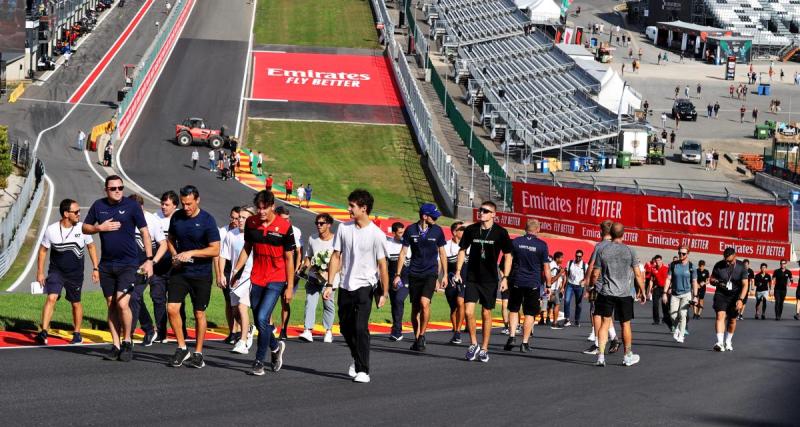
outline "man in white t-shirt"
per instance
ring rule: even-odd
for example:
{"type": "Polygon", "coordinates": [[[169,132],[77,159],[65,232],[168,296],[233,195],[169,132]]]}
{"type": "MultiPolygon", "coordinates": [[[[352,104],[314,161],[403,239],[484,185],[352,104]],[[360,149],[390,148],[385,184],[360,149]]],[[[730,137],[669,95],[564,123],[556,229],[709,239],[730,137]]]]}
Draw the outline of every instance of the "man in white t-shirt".
{"type": "Polygon", "coordinates": [[[328,282],[325,286],[323,298],[327,300],[332,299],[335,276],[341,271],[338,306],[341,332],[350,350],[353,361],[348,371],[354,382],[363,383],[370,383],[369,368],[370,334],[368,329],[372,302],[376,292],[377,284],[380,280],[381,288],[377,291],[379,296],[376,303],[378,309],[384,306],[388,295],[389,283],[384,234],[369,218],[375,200],[367,190],[358,189],[349,194],[348,201],[348,212],[353,220],[340,225],[334,238],[333,253],[328,273],[328,282]]]}
{"type": "Polygon", "coordinates": [[[199,159],[199,153],[197,148],[193,148],[193,150],[191,154],[192,166],[192,170],[195,170],[196,168],[197,163],[199,159]]]}
{"type": "MultiPolygon", "coordinates": [[[[327,271],[333,251],[333,234],[331,230],[333,219],[329,213],[321,213],[316,216],[315,225],[318,231],[317,235],[309,237],[305,250],[305,256],[301,267],[302,271],[307,271],[305,309],[304,322],[304,331],[299,337],[302,341],[313,342],[312,332],[316,323],[316,312],[319,299],[327,279],[327,271]],[[323,261],[327,259],[327,264],[323,261]]],[[[325,329],[324,342],[329,343],[333,341],[332,329],[335,315],[335,304],[333,299],[323,300],[323,325],[325,329]]],[[[339,283],[333,282],[334,290],[339,283]]]]}
{"type": "MultiPolygon", "coordinates": [[[[286,340],[291,311],[291,301],[299,283],[295,278],[293,289],[285,289],[281,299],[281,331],[279,337],[280,340],[286,340]]],[[[296,274],[302,267],[301,261],[303,256],[302,243],[302,231],[297,227],[292,225],[295,242],[295,248],[294,259],[297,260],[296,265],[296,274]]],[[[288,209],[283,205],[275,208],[275,214],[291,222],[290,214],[288,209]]]]}
{"type": "Polygon", "coordinates": [[[546,324],[553,329],[562,329],[558,322],[559,314],[559,307],[561,303],[561,293],[563,290],[566,279],[566,271],[563,267],[563,253],[559,251],[554,253],[553,257],[549,265],[551,276],[551,280],[547,303],[547,317],[546,324]]]}
{"type": "MultiPolygon", "coordinates": [[[[153,271],[153,275],[150,279],[150,296],[153,304],[154,316],[157,333],[156,342],[165,343],[168,341],[167,334],[167,313],[166,309],[167,299],[167,285],[172,265],[172,259],[168,250],[158,264],[154,264],[153,271]]],[[[169,190],[162,194],[160,200],[160,208],[155,214],[159,221],[160,227],[166,239],[168,233],[171,217],[177,210],[179,202],[179,198],[176,192],[169,190]]],[[[180,313],[184,330],[184,336],[188,336],[186,330],[186,320],[185,307],[182,303],[180,313]]]]}
{"type": "Polygon", "coordinates": [[[571,304],[574,299],[575,303],[575,310],[574,325],[579,327],[580,323],[582,306],[581,306],[584,290],[587,280],[588,263],[583,258],[583,251],[579,249],[575,253],[574,259],[568,262],[566,270],[567,284],[565,288],[564,308],[565,326],[570,326],[573,324],[570,320],[571,310],[571,304]]]}
{"type": "Polygon", "coordinates": [[[222,238],[219,260],[217,264],[217,270],[224,273],[218,276],[218,286],[227,291],[229,298],[227,305],[233,309],[233,316],[241,331],[238,335],[232,352],[247,355],[252,345],[255,329],[254,325],[249,322],[250,296],[251,285],[250,277],[253,261],[252,252],[248,258],[238,281],[234,284],[230,265],[237,260],[244,246],[244,229],[247,218],[255,214],[255,208],[251,206],[243,206],[238,211],[237,226],[227,231],[222,238]]]}
{"type": "Polygon", "coordinates": [[[209,161],[209,169],[212,173],[216,171],[216,165],[215,150],[211,149],[213,150],[210,150],[208,155],[209,161]]]}
{"type": "MultiPolygon", "coordinates": [[[[145,347],[151,346],[157,337],[155,325],[144,303],[144,293],[150,281],[145,276],[137,275],[137,280],[135,284],[129,305],[132,313],[132,320],[131,329],[135,331],[138,321],[145,333],[142,343],[145,347]]],[[[161,228],[161,222],[157,216],[144,210],[144,200],[139,194],[132,194],[127,196],[142,206],[145,219],[151,239],[154,270],[156,265],[159,263],[168,251],[165,234],[161,228]]],[[[144,245],[138,228],[135,232],[136,242],[139,248],[140,256],[142,263],[146,258],[144,245]]]]}
{"type": "Polygon", "coordinates": [[[82,224],[80,220],[80,208],[77,202],[71,199],[65,199],[59,203],[60,221],[49,225],[45,231],[38,253],[37,272],[37,280],[44,288],[44,292],[47,296],[42,312],[42,321],[41,330],[36,337],[36,342],[41,345],[47,345],[48,332],[55,305],[64,288],[66,300],[72,304],[73,324],[73,338],[70,344],[78,344],[82,343],[81,328],[83,311],[81,303],[81,297],[84,269],[84,248],[88,249],[93,268],[92,279],[94,283],[99,283],[98,259],[94,242],[90,235],[82,233],[82,224]],[[44,267],[48,249],[50,252],[50,262],[47,275],[45,278],[44,267]]]}
{"type": "MultiPolygon", "coordinates": [[[[219,256],[213,259],[213,266],[214,276],[218,278],[217,285],[222,291],[225,303],[224,305],[226,321],[229,329],[229,334],[223,342],[227,344],[234,344],[239,341],[242,336],[243,331],[238,321],[235,306],[231,303],[230,290],[227,286],[223,286],[218,279],[222,277],[230,277],[230,272],[232,264],[236,260],[222,260],[219,256]]],[[[220,245],[222,245],[223,240],[229,231],[239,229],[241,223],[242,227],[244,222],[240,220],[240,214],[241,208],[238,206],[233,206],[230,211],[228,224],[219,228],[220,245]]]]}

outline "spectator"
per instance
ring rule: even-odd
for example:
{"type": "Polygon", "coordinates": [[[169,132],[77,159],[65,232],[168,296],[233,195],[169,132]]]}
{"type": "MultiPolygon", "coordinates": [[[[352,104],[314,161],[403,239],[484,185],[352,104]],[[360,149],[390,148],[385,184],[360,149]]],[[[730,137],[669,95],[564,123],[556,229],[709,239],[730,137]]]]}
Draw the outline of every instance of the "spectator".
{"type": "Polygon", "coordinates": [[[715,150],[717,149],[713,149],[712,153],[713,159],[713,168],[716,172],[718,166],[719,160],[719,153],[715,150]]]}
{"type": "Polygon", "coordinates": [[[752,113],[753,122],[756,123],[758,122],[758,112],[759,114],[758,108],[753,108],[752,113]]]}
{"type": "Polygon", "coordinates": [[[288,201],[290,196],[292,195],[293,189],[293,182],[291,176],[290,174],[284,184],[286,192],[285,193],[285,201],[288,201]]]}
{"type": "Polygon", "coordinates": [[[198,148],[193,148],[193,150],[191,154],[192,166],[192,170],[195,170],[196,168],[197,163],[199,159],[199,153],[197,149],[198,148]]]}
{"type": "Polygon", "coordinates": [[[84,145],[87,137],[85,132],[81,129],[78,133],[77,140],[77,147],[79,151],[83,151],[84,149],[84,145]]]}
{"type": "Polygon", "coordinates": [[[310,183],[308,183],[305,190],[306,194],[305,193],[306,208],[310,208],[310,202],[312,198],[312,187],[310,183]]]}
{"type": "Polygon", "coordinates": [[[743,123],[743,119],[745,115],[746,109],[744,105],[743,104],[740,108],[739,113],[740,111],[740,123],[743,123]]]}
{"type": "Polygon", "coordinates": [[[663,262],[661,255],[656,255],[654,258],[655,263],[651,268],[651,282],[648,294],[652,295],[652,308],[653,324],[657,325],[663,322],[671,329],[672,325],[671,319],[669,315],[669,308],[667,303],[662,300],[669,270],[669,269],[663,262]]]}
{"type": "Polygon", "coordinates": [[[303,183],[302,182],[297,190],[298,204],[299,207],[302,207],[303,202],[305,199],[305,188],[303,183]]]}
{"type": "Polygon", "coordinates": [[[208,155],[209,161],[209,169],[211,172],[215,172],[216,168],[216,164],[215,159],[216,154],[214,150],[210,150],[208,155]]]}
{"type": "Polygon", "coordinates": [[[720,106],[718,102],[715,102],[714,107],[714,118],[718,118],[718,113],[720,109],[720,106]]]}
{"type": "Polygon", "coordinates": [[[670,139],[669,137],[670,145],[670,149],[674,149],[674,145],[676,137],[675,131],[673,129],[670,134],[670,139]]]}
{"type": "Polygon", "coordinates": [[[274,179],[272,174],[269,174],[266,180],[265,181],[265,190],[270,192],[272,191],[274,179]]]}

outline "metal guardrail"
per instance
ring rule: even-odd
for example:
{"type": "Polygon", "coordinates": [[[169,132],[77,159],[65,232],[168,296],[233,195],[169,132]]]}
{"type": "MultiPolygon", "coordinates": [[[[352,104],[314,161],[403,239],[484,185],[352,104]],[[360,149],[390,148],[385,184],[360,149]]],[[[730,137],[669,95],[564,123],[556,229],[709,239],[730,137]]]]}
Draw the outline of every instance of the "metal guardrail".
{"type": "MultiPolygon", "coordinates": [[[[36,160],[37,168],[37,173],[25,176],[22,186],[15,200],[8,210],[5,215],[0,221],[0,251],[5,257],[14,246],[16,240],[24,240],[24,233],[17,233],[21,230],[27,231],[29,224],[25,224],[26,217],[35,213],[35,207],[39,203],[32,203],[36,191],[39,191],[42,186],[42,178],[44,169],[41,161],[36,160]]],[[[1,277],[4,273],[0,264],[0,275],[1,277]]],[[[17,254],[14,253],[11,262],[17,254]]]]}
{"type": "Polygon", "coordinates": [[[28,141],[24,140],[23,142],[16,141],[11,143],[11,159],[14,164],[22,169],[26,172],[31,168],[34,158],[28,141]]]}

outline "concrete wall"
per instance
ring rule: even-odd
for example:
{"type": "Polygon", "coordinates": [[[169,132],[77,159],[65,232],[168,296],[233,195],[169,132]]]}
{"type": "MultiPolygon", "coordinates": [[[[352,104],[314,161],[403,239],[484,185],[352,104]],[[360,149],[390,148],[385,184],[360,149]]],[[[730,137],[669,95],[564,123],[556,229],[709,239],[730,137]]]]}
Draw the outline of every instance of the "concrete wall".
{"type": "Polygon", "coordinates": [[[792,190],[800,192],[800,186],[758,171],[755,175],[755,185],[763,189],[776,192],[781,199],[790,199],[792,190]]]}
{"type": "Polygon", "coordinates": [[[6,66],[6,80],[9,82],[14,82],[26,79],[26,69],[25,65],[26,61],[25,58],[27,55],[19,58],[11,62],[8,62],[6,66]]]}

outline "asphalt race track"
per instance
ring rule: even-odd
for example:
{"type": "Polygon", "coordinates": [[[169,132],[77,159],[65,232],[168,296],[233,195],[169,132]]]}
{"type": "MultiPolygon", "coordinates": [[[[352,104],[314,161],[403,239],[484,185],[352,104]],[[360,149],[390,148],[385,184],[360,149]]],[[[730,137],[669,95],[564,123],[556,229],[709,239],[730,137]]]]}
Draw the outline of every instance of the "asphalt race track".
{"type": "Polygon", "coordinates": [[[799,322],[745,319],[735,335],[733,353],[713,353],[713,323],[709,317],[690,322],[691,334],[683,345],[674,344],[666,327],[650,325],[649,306],[637,308],[638,319],[634,320],[634,351],[641,355],[641,363],[631,367],[621,366],[622,352],[607,357],[608,367],[594,367],[595,356],[583,355],[588,327],[554,330],[541,326],[535,327],[532,353],[503,352],[504,337],[496,329],[490,347],[491,360],[486,364],[462,360],[467,345],[448,345],[449,333],[429,333],[427,353],[410,353],[408,340],[393,344],[383,336],[373,337],[370,384],[353,384],[345,374],[351,358],[340,336],[332,344],[288,342],[282,371],[258,377],[247,374],[251,356],[233,355],[222,342],[209,343],[205,352],[207,366],[201,370],[185,367],[171,368],[166,365],[175,344],[136,347],[132,363],[102,361],[100,346],[0,350],[3,365],[0,415],[7,425],[35,425],[57,419],[60,424],[105,425],[191,424],[196,425],[245,424],[276,425],[533,425],[762,425],[796,425],[796,409],[792,405],[797,386],[799,322]]]}

